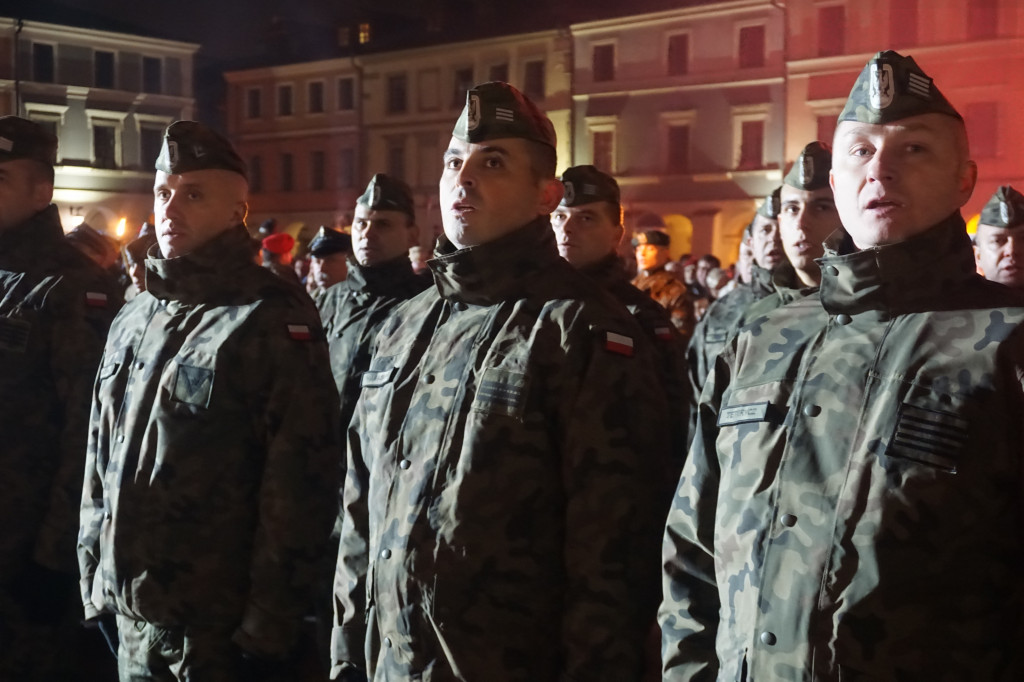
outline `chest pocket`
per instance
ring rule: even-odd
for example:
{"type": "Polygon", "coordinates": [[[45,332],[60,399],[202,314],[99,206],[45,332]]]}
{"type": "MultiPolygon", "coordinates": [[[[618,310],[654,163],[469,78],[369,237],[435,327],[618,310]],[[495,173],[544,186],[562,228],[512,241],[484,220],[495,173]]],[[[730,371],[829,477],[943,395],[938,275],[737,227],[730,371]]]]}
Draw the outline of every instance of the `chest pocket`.
{"type": "Polygon", "coordinates": [[[388,356],[386,357],[374,357],[371,362],[369,369],[362,374],[360,381],[361,388],[379,388],[391,383],[397,370],[395,357],[388,356]]]}
{"type": "Polygon", "coordinates": [[[212,398],[215,379],[215,358],[197,354],[191,354],[186,356],[180,355],[175,359],[175,367],[170,392],[173,401],[179,403],[205,409],[209,407],[212,398]]]}
{"type": "Polygon", "coordinates": [[[525,373],[499,368],[486,368],[483,373],[473,403],[473,410],[482,413],[506,415],[517,419],[522,418],[525,407],[528,383],[525,373]]]}
{"type": "Polygon", "coordinates": [[[954,413],[916,406],[905,402],[900,408],[895,430],[885,454],[891,457],[915,461],[952,474],[956,474],[959,457],[969,438],[969,423],[965,418],[954,413]]]}

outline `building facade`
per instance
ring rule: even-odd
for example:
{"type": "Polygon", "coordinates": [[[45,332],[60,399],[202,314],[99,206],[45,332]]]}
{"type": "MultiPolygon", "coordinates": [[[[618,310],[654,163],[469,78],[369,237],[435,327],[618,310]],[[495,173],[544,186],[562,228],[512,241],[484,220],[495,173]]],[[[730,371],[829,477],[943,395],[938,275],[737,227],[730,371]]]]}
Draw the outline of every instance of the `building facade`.
{"type": "Polygon", "coordinates": [[[66,231],[83,222],[115,238],[120,228],[130,236],[152,213],[153,166],[160,149],[164,128],[176,119],[191,118],[195,107],[192,82],[193,60],[199,45],[121,33],[5,18],[0,18],[0,113],[20,115],[49,127],[59,138],[54,197],[66,231]]]}

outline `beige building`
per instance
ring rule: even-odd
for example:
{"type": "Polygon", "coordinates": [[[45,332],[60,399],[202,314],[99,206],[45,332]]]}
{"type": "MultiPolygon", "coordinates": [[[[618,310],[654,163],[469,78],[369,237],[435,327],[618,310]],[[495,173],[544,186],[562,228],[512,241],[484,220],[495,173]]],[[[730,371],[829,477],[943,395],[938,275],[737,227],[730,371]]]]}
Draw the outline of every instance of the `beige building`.
{"type": "Polygon", "coordinates": [[[0,113],[24,116],[49,127],[59,138],[54,200],[59,207],[65,231],[82,222],[116,237],[120,228],[130,235],[152,214],[153,166],[161,145],[164,128],[175,120],[192,117],[195,106],[193,94],[193,60],[199,45],[126,34],[0,17],[0,113]]]}

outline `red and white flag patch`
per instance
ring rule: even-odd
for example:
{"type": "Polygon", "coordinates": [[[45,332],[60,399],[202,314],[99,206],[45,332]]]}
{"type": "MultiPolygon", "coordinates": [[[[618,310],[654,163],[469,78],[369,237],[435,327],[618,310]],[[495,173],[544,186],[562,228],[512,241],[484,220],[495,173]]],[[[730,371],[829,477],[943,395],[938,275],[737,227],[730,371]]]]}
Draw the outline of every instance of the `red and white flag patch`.
{"type": "Polygon", "coordinates": [[[605,347],[608,351],[629,357],[632,357],[634,353],[634,342],[631,337],[608,331],[605,336],[605,347]]]}
{"type": "Polygon", "coordinates": [[[108,301],[108,297],[105,293],[99,292],[85,292],[85,301],[87,306],[94,307],[107,307],[108,301]]]}
{"type": "Polygon", "coordinates": [[[289,335],[293,340],[302,341],[309,341],[312,337],[310,329],[308,325],[297,325],[289,324],[287,327],[289,335]]]}
{"type": "Polygon", "coordinates": [[[655,337],[661,340],[667,341],[672,339],[671,329],[666,326],[658,326],[660,327],[655,327],[654,331],[655,337]]]}

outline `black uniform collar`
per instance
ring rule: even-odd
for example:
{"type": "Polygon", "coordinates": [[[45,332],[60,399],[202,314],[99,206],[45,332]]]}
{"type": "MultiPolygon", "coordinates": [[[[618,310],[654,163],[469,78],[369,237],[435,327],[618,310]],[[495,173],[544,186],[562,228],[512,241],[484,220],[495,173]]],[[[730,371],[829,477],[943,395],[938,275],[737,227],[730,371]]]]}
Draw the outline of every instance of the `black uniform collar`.
{"type": "Polygon", "coordinates": [[[354,292],[385,296],[405,292],[418,278],[412,268],[410,260],[405,254],[397,258],[372,266],[363,266],[354,261],[350,260],[348,264],[348,273],[345,281],[349,289],[354,292]]]}
{"type": "Polygon", "coordinates": [[[0,264],[12,263],[30,263],[36,260],[50,260],[49,255],[64,242],[65,237],[61,225],[57,207],[52,204],[21,223],[0,232],[0,264]]]}
{"type": "Polygon", "coordinates": [[[825,243],[825,256],[817,261],[822,271],[821,298],[823,306],[828,312],[854,314],[868,310],[877,310],[895,314],[914,311],[920,304],[958,291],[966,280],[977,277],[972,249],[963,218],[957,212],[921,234],[901,242],[857,251],[845,231],[836,231],[825,243]]]}
{"type": "Polygon", "coordinates": [[[613,252],[595,263],[580,269],[581,272],[595,281],[604,288],[608,288],[612,285],[621,282],[628,282],[629,278],[624,264],[617,254],[613,252]]]}
{"type": "Polygon", "coordinates": [[[433,273],[435,283],[441,296],[448,299],[476,305],[490,305],[507,299],[520,298],[531,291],[531,284],[539,272],[554,268],[573,269],[558,254],[555,238],[547,216],[540,216],[529,223],[491,242],[458,250],[445,235],[440,236],[433,259],[427,262],[433,273]]]}

